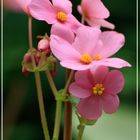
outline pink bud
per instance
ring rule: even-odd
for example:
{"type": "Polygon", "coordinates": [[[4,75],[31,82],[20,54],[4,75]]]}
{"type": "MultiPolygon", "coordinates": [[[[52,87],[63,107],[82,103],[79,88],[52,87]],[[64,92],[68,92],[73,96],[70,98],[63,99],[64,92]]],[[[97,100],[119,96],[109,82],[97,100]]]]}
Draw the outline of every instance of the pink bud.
{"type": "Polygon", "coordinates": [[[50,41],[47,39],[41,39],[38,44],[38,49],[40,52],[44,52],[48,58],[49,55],[50,57],[50,51],[51,53],[50,46],[50,41]]]}
{"type": "Polygon", "coordinates": [[[37,54],[34,56],[36,64],[38,64],[41,58],[40,54],[37,54]]]}
{"type": "Polygon", "coordinates": [[[24,56],[24,61],[30,63],[31,61],[31,54],[30,53],[26,53],[24,56]]]}
{"type": "Polygon", "coordinates": [[[38,50],[42,52],[43,52],[50,48],[50,41],[47,39],[41,39],[38,44],[38,50]]]}
{"type": "Polygon", "coordinates": [[[26,67],[23,66],[22,69],[22,71],[25,75],[26,76],[28,77],[29,76],[29,72],[26,68],[26,67]]]}

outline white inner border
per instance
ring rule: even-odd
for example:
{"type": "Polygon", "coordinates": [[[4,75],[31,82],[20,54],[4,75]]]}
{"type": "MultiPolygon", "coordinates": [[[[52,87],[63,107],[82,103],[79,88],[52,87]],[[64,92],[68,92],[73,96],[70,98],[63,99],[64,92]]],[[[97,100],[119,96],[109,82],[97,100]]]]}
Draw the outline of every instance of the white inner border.
{"type": "Polygon", "coordinates": [[[138,78],[139,77],[138,74],[139,70],[138,65],[139,64],[138,59],[138,55],[139,57],[138,52],[138,28],[139,30],[138,25],[138,0],[136,0],[136,140],[138,140],[138,135],[139,137],[138,132],[138,128],[139,130],[138,125],[138,85],[139,85],[138,81],[139,83],[138,78]]]}
{"type": "MultiPolygon", "coordinates": [[[[5,140],[3,138],[3,127],[4,129],[3,120],[3,50],[4,46],[3,41],[3,0],[1,0],[1,140],[5,140]]],[[[136,140],[138,140],[138,70],[139,72],[138,65],[138,0],[136,0],[136,140]]]]}
{"type": "Polygon", "coordinates": [[[3,140],[3,127],[4,129],[3,125],[4,127],[3,122],[3,0],[1,0],[1,140],[3,140]]]}

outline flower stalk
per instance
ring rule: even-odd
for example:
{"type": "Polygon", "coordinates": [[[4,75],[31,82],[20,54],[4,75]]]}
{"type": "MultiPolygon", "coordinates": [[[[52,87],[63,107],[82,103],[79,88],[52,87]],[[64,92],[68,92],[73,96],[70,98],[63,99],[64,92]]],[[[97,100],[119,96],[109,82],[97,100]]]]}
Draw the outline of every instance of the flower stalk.
{"type": "MultiPolygon", "coordinates": [[[[51,140],[58,140],[59,136],[61,121],[62,107],[62,101],[56,98],[57,102],[56,103],[56,110],[55,119],[55,123],[53,135],[53,139],[51,140]]],[[[57,89],[56,88],[55,84],[51,75],[49,69],[46,70],[46,75],[48,79],[50,86],[55,97],[57,97],[58,93],[57,89]]]]}
{"type": "Polygon", "coordinates": [[[57,90],[54,82],[50,72],[48,68],[45,73],[46,73],[47,78],[51,88],[54,95],[56,98],[56,96],[58,92],[57,90]]]}
{"type": "MultiPolygon", "coordinates": [[[[45,140],[50,140],[49,132],[46,118],[45,114],[45,110],[43,98],[42,88],[41,84],[40,75],[38,71],[36,71],[34,72],[35,76],[35,79],[36,83],[37,91],[39,106],[40,113],[42,125],[43,130],[44,134],[45,140]]],[[[29,47],[32,51],[33,48],[32,35],[32,17],[29,16],[28,24],[29,38],[29,47]]],[[[31,57],[34,69],[35,67],[36,69],[36,65],[34,57],[31,52],[31,57]]]]}
{"type": "Polygon", "coordinates": [[[40,112],[41,120],[44,134],[45,138],[45,140],[50,140],[49,132],[47,122],[45,115],[45,111],[43,97],[42,93],[43,95],[42,90],[40,76],[39,72],[35,72],[35,79],[37,88],[38,98],[40,112]]]}
{"type": "Polygon", "coordinates": [[[85,24],[85,17],[86,16],[82,15],[81,22],[83,24],[85,24]]]}
{"type": "MultiPolygon", "coordinates": [[[[57,99],[58,92],[56,88],[55,84],[49,71],[49,69],[46,70],[46,75],[48,79],[49,83],[53,93],[56,98],[57,102],[56,103],[56,108],[55,123],[53,136],[53,140],[58,140],[59,136],[61,122],[62,108],[62,102],[64,101],[57,99]]],[[[66,104],[66,111],[65,113],[66,117],[64,118],[67,118],[66,122],[70,122],[65,124],[67,124],[66,131],[68,133],[64,133],[67,134],[63,137],[65,137],[65,140],[68,140],[69,137],[71,140],[71,125],[72,123],[71,118],[72,110],[71,103],[69,102],[64,103],[66,104]]],[[[62,96],[66,97],[65,96],[67,93],[68,88],[71,81],[73,77],[74,73],[74,71],[71,71],[68,78],[64,89],[62,93],[62,96]]]]}
{"type": "MultiPolygon", "coordinates": [[[[71,140],[72,138],[71,134],[72,132],[72,106],[70,102],[66,102],[65,104],[64,115],[64,140],[71,140]]],[[[67,69],[67,75],[66,79],[68,79],[65,87],[63,92],[63,96],[67,91],[68,87],[73,77],[74,73],[74,71],[70,70],[67,69]]]]}
{"type": "Polygon", "coordinates": [[[82,140],[83,133],[85,128],[85,125],[81,124],[80,124],[78,128],[79,130],[77,138],[77,140],[82,140]]]}
{"type": "Polygon", "coordinates": [[[33,49],[33,45],[32,36],[32,17],[29,16],[28,19],[28,29],[29,33],[28,31],[29,41],[29,48],[32,49],[33,49]]]}
{"type": "MultiPolygon", "coordinates": [[[[64,140],[71,140],[72,138],[71,134],[72,132],[71,128],[72,130],[72,104],[70,102],[66,102],[65,104],[64,115],[64,140]]],[[[69,72],[71,71],[69,69],[65,69],[67,70],[67,76],[66,78],[67,80],[69,76],[71,78],[69,78],[70,80],[73,75],[74,75],[74,71],[69,72]]],[[[84,16],[84,14],[81,19],[81,23],[84,24],[85,21],[84,16]]],[[[64,92],[65,94],[66,90],[68,87],[71,81],[71,80],[67,82],[67,86],[65,90],[64,88],[64,92]]]]}
{"type": "Polygon", "coordinates": [[[68,73],[69,77],[68,75],[68,80],[67,81],[64,89],[62,95],[63,93],[63,97],[67,92],[68,88],[72,80],[74,73],[74,71],[72,69],[69,75],[68,73]]]}
{"type": "Polygon", "coordinates": [[[55,124],[53,136],[53,140],[58,140],[59,136],[60,129],[61,121],[62,105],[62,101],[58,100],[57,99],[56,106],[56,111],[55,124]]]}

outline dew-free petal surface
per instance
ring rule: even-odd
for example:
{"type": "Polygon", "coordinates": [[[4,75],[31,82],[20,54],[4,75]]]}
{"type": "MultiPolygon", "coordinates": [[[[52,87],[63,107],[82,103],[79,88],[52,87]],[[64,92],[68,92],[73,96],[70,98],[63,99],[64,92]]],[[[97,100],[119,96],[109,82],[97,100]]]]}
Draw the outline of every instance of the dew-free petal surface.
{"type": "Polygon", "coordinates": [[[105,87],[105,91],[103,91],[107,94],[116,94],[121,92],[124,86],[125,81],[123,75],[121,71],[117,70],[112,70],[112,71],[108,73],[108,74],[103,82],[103,83],[105,87]]]}
{"type": "Polygon", "coordinates": [[[71,95],[76,97],[79,98],[83,98],[81,99],[89,97],[91,94],[90,90],[88,89],[86,89],[78,85],[74,82],[74,83],[71,84],[69,88],[69,91],[71,95]]]}
{"type": "Polygon", "coordinates": [[[100,99],[98,98],[93,96],[92,98],[91,96],[84,99],[81,99],[77,107],[78,114],[79,112],[81,116],[87,119],[91,120],[96,119],[100,117],[102,113],[102,104],[101,106],[100,99]]]}

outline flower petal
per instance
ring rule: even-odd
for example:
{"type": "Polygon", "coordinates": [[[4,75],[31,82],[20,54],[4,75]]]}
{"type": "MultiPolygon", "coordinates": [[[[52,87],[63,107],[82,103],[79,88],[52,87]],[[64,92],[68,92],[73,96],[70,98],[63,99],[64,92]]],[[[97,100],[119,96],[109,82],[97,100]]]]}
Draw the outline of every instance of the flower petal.
{"type": "Polygon", "coordinates": [[[17,4],[19,4],[19,5],[23,10],[25,13],[29,14],[30,13],[28,7],[29,3],[30,5],[31,0],[16,0],[17,4]]]}
{"type": "Polygon", "coordinates": [[[78,85],[85,88],[91,89],[94,83],[91,72],[88,70],[84,70],[86,71],[79,71],[75,73],[75,80],[77,84],[78,85]]]}
{"type": "Polygon", "coordinates": [[[72,13],[72,3],[68,0],[52,0],[53,5],[55,6],[58,11],[65,11],[67,14],[72,13]]]}
{"type": "Polygon", "coordinates": [[[80,58],[80,54],[72,47],[70,43],[63,39],[57,36],[53,35],[51,35],[50,47],[52,52],[60,61],[65,60],[65,61],[68,60],[78,61],[80,58]]]}
{"type": "Polygon", "coordinates": [[[70,60],[65,61],[67,60],[65,60],[60,62],[60,64],[64,67],[74,70],[82,70],[80,71],[85,70],[86,70],[92,67],[92,64],[83,64],[80,62],[78,61],[81,59],[77,60],[76,59],[72,61],[70,60]]]}
{"type": "Polygon", "coordinates": [[[77,85],[75,82],[71,84],[69,88],[69,91],[71,95],[76,97],[79,98],[85,98],[90,96],[91,94],[90,90],[88,89],[86,89],[78,85],[77,85]]]}
{"type": "Polygon", "coordinates": [[[51,29],[51,35],[55,35],[58,36],[67,41],[70,43],[73,43],[75,37],[73,32],[68,28],[67,28],[61,24],[54,24],[51,29]]]}
{"type": "Polygon", "coordinates": [[[106,58],[111,56],[117,52],[118,52],[119,49],[124,45],[125,39],[124,35],[120,33],[118,33],[114,31],[105,31],[107,32],[103,32],[100,37],[101,37],[101,39],[103,43],[103,47],[100,54],[103,58],[106,58]]]}
{"type": "Polygon", "coordinates": [[[40,3],[40,0],[32,0],[29,6],[29,9],[32,16],[37,19],[40,20],[46,21],[48,24],[52,24],[56,22],[56,12],[54,8],[50,2],[49,0],[42,0],[40,3]]]}
{"type": "Polygon", "coordinates": [[[88,24],[93,27],[101,26],[104,27],[111,29],[115,29],[115,25],[103,19],[98,19],[94,18],[90,19],[92,18],[87,18],[85,19],[88,24]]]}
{"type": "Polygon", "coordinates": [[[94,51],[94,48],[96,44],[98,39],[101,32],[99,29],[86,26],[84,26],[80,27],[77,31],[77,35],[74,43],[73,44],[73,45],[77,51],[78,50],[81,54],[87,54],[85,53],[90,54],[92,55],[94,51]]]}
{"type": "MultiPolygon", "coordinates": [[[[95,65],[99,65],[97,66],[101,65],[111,67],[118,68],[127,67],[131,67],[131,65],[127,62],[119,58],[107,58],[109,59],[105,59],[98,61],[96,61],[95,65]]],[[[94,63],[94,62],[93,61],[93,63],[94,63]]]]}
{"type": "Polygon", "coordinates": [[[110,114],[116,112],[118,108],[119,104],[119,97],[116,95],[104,95],[106,96],[102,96],[102,105],[103,109],[105,112],[110,114]]]}
{"type": "Polygon", "coordinates": [[[102,83],[105,78],[107,75],[109,71],[108,67],[104,66],[100,66],[95,69],[97,70],[91,69],[91,71],[93,76],[96,83],[102,83]]]}
{"type": "Polygon", "coordinates": [[[84,99],[81,99],[77,107],[77,110],[80,115],[84,118],[91,120],[97,119],[101,116],[102,112],[102,108],[101,104],[100,99],[91,95],[91,96],[84,99]]]}
{"type": "Polygon", "coordinates": [[[76,32],[79,27],[84,26],[71,14],[69,14],[68,17],[66,24],[65,22],[66,26],[67,26],[71,29],[72,29],[73,32],[76,32]]]}
{"type": "Polygon", "coordinates": [[[81,4],[84,13],[86,13],[88,17],[98,18],[102,19],[103,18],[108,18],[110,14],[108,10],[104,5],[101,0],[83,0],[82,2],[82,6],[81,4]]]}
{"type": "Polygon", "coordinates": [[[103,83],[105,87],[105,91],[103,91],[107,94],[116,94],[121,92],[124,86],[124,82],[125,82],[123,75],[121,72],[122,71],[116,70],[111,70],[113,71],[109,72],[105,79],[103,83]]]}
{"type": "Polygon", "coordinates": [[[81,5],[78,5],[77,8],[78,11],[81,15],[83,13],[81,5]]]}

